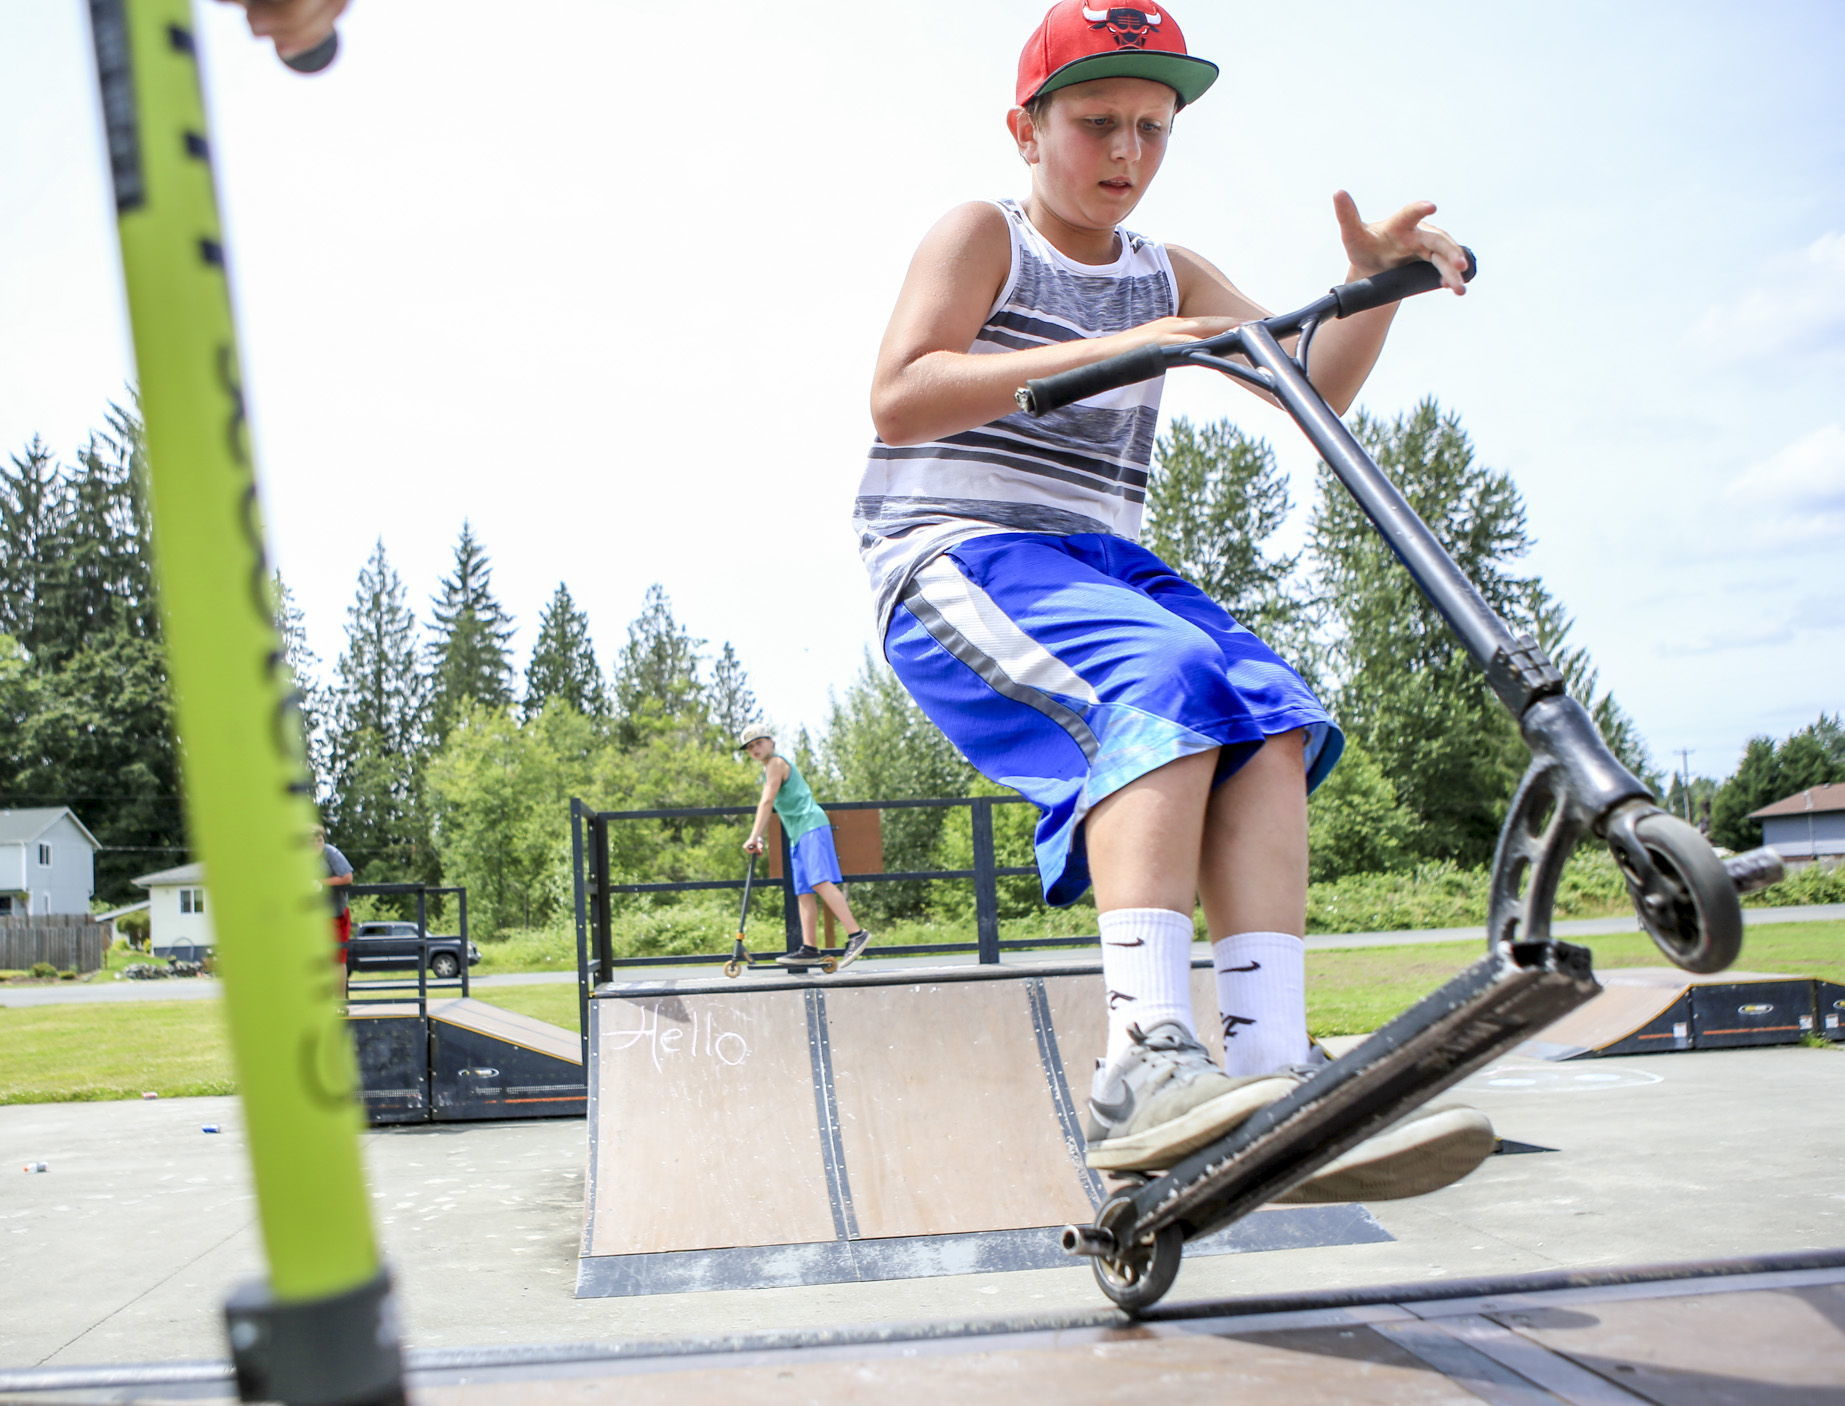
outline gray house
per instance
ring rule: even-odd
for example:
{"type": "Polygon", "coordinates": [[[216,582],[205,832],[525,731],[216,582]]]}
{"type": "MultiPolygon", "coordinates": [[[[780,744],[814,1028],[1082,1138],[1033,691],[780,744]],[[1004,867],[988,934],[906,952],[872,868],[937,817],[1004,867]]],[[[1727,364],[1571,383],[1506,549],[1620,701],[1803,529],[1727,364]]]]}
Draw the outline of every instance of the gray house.
{"type": "Polygon", "coordinates": [[[100,844],[68,807],[0,810],[0,917],[34,917],[63,914],[88,915],[93,891],[95,853],[100,844]]]}
{"type": "Polygon", "coordinates": [[[1764,844],[1793,866],[1817,862],[1836,864],[1845,858],[1845,783],[1816,786],[1752,812],[1749,817],[1762,824],[1764,844]]]}

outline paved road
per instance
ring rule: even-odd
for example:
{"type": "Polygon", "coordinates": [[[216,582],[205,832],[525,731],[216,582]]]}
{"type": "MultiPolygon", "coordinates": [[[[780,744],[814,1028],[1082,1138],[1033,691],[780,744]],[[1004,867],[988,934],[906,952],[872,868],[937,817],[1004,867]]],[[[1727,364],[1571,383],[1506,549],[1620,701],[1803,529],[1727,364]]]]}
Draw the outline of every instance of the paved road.
{"type": "MultiPolygon", "coordinates": [[[[34,986],[0,985],[0,1005],[17,1007],[86,1002],[161,1001],[216,998],[219,982],[206,976],[198,978],[34,986]]],[[[1310,950],[1459,942],[1485,943],[1484,926],[1426,930],[1314,935],[1305,939],[1310,950]]],[[[1745,925],[1845,920],[1845,904],[1744,910],[1745,925]]],[[[1559,921],[1553,925],[1553,935],[1564,938],[1640,932],[1638,921],[1630,916],[1598,919],[1559,921]]],[[[575,982],[575,970],[475,977],[470,984],[473,988],[575,982]]],[[[1080,961],[1087,955],[1079,948],[1018,955],[1008,960],[1019,963],[1080,961]]],[[[686,977],[710,975],[715,968],[632,969],[635,979],[667,973],[686,977]]],[[[967,958],[933,956],[886,959],[889,964],[938,965],[967,958]]],[[[436,988],[431,994],[452,994],[455,988],[436,988]]]]}

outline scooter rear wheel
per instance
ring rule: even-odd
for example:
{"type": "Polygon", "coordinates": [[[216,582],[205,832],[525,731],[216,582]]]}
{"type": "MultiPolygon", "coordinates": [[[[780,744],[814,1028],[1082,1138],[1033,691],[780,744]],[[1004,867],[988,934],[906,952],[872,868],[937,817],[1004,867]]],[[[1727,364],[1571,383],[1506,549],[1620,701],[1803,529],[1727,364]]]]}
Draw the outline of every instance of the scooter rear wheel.
{"type": "Polygon", "coordinates": [[[1664,890],[1636,895],[1642,921],[1663,953],[1680,968],[1698,973],[1711,973],[1727,969],[1739,956],[1742,943],[1742,914],[1734,881],[1707,841],[1695,828],[1668,813],[1655,811],[1638,819],[1634,832],[1665,882],[1664,890]]]}
{"type": "MultiPolygon", "coordinates": [[[[1092,1258],[1092,1270],[1102,1292],[1128,1315],[1137,1314],[1160,1300],[1172,1285],[1181,1263],[1184,1238],[1182,1228],[1176,1223],[1162,1227],[1147,1241],[1124,1245],[1113,1255],[1092,1258]]],[[[1125,1194],[1111,1198],[1098,1213],[1097,1226],[1113,1231],[1115,1224],[1131,1220],[1131,1195],[1125,1194]]]]}

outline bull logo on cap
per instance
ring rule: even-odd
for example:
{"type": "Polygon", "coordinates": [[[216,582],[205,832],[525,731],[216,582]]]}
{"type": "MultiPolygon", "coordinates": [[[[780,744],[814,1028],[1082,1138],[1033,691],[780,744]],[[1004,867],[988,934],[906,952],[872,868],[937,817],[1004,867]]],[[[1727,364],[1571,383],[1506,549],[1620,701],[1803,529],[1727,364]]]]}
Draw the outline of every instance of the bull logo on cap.
{"type": "Polygon", "coordinates": [[[1092,29],[1106,29],[1114,38],[1118,48],[1143,49],[1150,34],[1156,32],[1162,23],[1162,16],[1157,12],[1125,7],[1094,10],[1084,7],[1083,14],[1092,29]]]}

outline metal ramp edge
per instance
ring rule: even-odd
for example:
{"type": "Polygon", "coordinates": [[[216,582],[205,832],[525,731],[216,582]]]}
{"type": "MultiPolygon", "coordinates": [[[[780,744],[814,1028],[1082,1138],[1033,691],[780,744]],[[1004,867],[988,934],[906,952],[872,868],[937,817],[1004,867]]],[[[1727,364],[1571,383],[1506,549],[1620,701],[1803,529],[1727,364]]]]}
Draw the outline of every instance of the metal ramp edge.
{"type": "MultiPolygon", "coordinates": [[[[867,1383],[897,1399],[988,1399],[1025,1381],[1038,1393],[1054,1391],[1061,1372],[1087,1371],[1091,1397],[1104,1386],[1095,1372],[1121,1352],[1142,1384],[1164,1366],[1193,1370],[1186,1379],[1220,1397],[1426,1401],[1442,1381],[1497,1401],[1590,1400],[1609,1406],[1665,1400],[1839,1401],[1845,1369],[1845,1248],[1678,1263],[1561,1270],[1164,1304],[1134,1322],[1111,1310],[1017,1314],[677,1338],[413,1349],[405,1355],[410,1389],[464,1387],[480,1403],[532,1400],[536,1384],[586,1402],[631,1400],[640,1374],[664,1390],[648,1399],[701,1399],[700,1390],[739,1399],[753,1388],[812,1401],[866,1400],[867,1383]],[[1391,1358],[1410,1369],[1409,1395],[1383,1395],[1391,1358]],[[1281,1354],[1296,1372],[1288,1383],[1269,1379],[1281,1354]],[[1193,1350],[1202,1342],[1212,1358],[1199,1364],[1193,1350]],[[1720,1380],[1707,1364],[1724,1363],[1720,1380]]],[[[0,1368],[0,1403],[235,1401],[237,1388],[228,1360],[172,1363],[0,1368]]]]}

